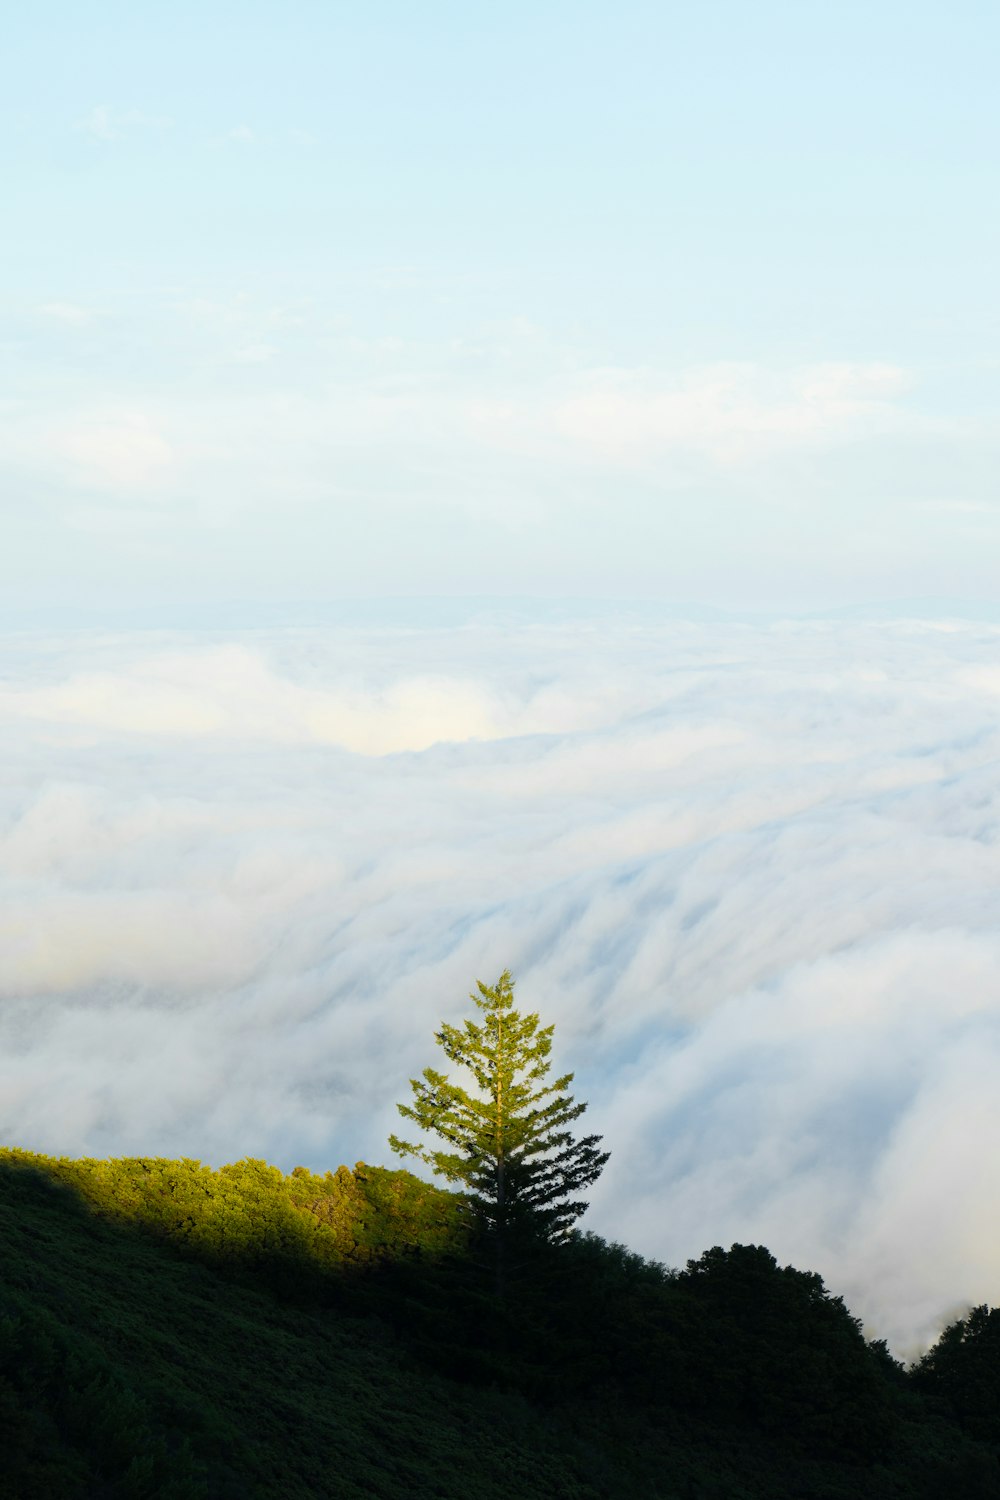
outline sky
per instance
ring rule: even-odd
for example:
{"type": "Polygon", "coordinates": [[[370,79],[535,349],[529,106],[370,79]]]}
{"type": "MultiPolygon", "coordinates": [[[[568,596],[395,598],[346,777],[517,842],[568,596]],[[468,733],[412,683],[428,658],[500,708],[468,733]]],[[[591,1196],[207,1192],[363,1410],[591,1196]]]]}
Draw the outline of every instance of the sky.
{"type": "Polygon", "coordinates": [[[464,1014],[471,985],[512,968],[523,1006],[556,1024],[557,1050],[612,1155],[585,1223],[671,1265],[739,1239],[820,1274],[900,1354],[916,1352],[971,1302],[1000,1303],[998,819],[1000,588],[997,115],[994,102],[1000,13],[989,4],[519,4],[70,4],[41,0],[5,18],[0,119],[0,951],[0,1140],[54,1153],[262,1156],[286,1168],[384,1160],[408,1078],[433,1061],[433,1029],[464,1014]]]}
{"type": "Polygon", "coordinates": [[[6,226],[0,257],[0,491],[5,541],[0,560],[5,619],[154,619],[179,626],[228,604],[250,626],[259,606],[386,596],[607,596],[798,611],[904,598],[997,598],[997,397],[998,127],[993,88],[1000,19],[990,3],[708,4],[346,4],[78,5],[41,0],[12,14],[5,27],[0,149],[6,226]]]}

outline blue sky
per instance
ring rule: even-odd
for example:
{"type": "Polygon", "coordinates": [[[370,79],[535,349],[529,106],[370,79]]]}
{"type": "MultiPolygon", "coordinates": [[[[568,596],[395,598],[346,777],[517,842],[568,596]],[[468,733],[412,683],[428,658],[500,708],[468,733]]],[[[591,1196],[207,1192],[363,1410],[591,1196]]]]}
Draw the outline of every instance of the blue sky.
{"type": "Polygon", "coordinates": [[[105,611],[149,601],[177,619],[213,600],[263,604],[394,594],[636,595],[733,607],[806,609],[921,595],[996,599],[999,528],[996,501],[998,147],[993,75],[1000,22],[992,5],[521,5],[267,4],[86,7],[38,3],[7,21],[1,162],[5,186],[0,411],[1,588],[13,608],[105,611]]]}

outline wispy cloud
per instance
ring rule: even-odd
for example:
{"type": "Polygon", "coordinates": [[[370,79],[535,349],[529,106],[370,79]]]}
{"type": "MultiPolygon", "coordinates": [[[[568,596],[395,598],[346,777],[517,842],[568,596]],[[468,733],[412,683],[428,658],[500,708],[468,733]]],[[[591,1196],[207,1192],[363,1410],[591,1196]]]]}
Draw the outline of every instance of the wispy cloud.
{"type": "Polygon", "coordinates": [[[934,514],[962,516],[972,516],[993,515],[997,513],[997,507],[984,501],[943,498],[916,502],[918,509],[934,514]]]}
{"type": "Polygon", "coordinates": [[[66,301],[50,301],[41,305],[39,310],[42,315],[58,323],[75,327],[82,327],[90,325],[95,321],[96,313],[90,308],[66,301]]]}
{"type": "Polygon", "coordinates": [[[551,432],[573,445],[615,462],[641,459],[672,450],[699,451],[726,465],[756,458],[784,449],[834,443],[873,432],[897,429],[907,420],[900,402],[911,383],[906,371],[894,365],[827,363],[780,372],[749,364],[722,364],[692,369],[667,381],[652,372],[620,370],[597,371],[574,382],[578,389],[556,397],[544,419],[551,432]]]}
{"type": "Polygon", "coordinates": [[[119,110],[102,103],[94,106],[87,114],[75,123],[75,130],[96,140],[108,142],[118,140],[135,131],[151,131],[160,132],[171,129],[173,122],[168,116],[152,115],[135,109],[119,110]]]}
{"type": "Polygon", "coordinates": [[[160,480],[171,464],[172,450],[168,441],[146,413],[119,408],[97,412],[73,419],[51,435],[52,450],[60,457],[75,480],[105,490],[143,492],[160,480]]]}

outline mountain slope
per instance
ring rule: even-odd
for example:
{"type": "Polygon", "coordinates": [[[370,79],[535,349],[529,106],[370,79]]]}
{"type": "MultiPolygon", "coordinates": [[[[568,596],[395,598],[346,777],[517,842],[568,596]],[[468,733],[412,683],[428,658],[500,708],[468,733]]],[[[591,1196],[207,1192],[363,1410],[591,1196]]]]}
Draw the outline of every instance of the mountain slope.
{"type": "Polygon", "coordinates": [[[777,1500],[786,1497],[995,1496],[999,1492],[996,1448],[970,1439],[855,1336],[852,1320],[815,1277],[781,1268],[754,1246],[712,1252],[678,1278],[598,1240],[579,1241],[554,1267],[543,1259],[526,1270],[517,1313],[500,1314],[477,1289],[475,1260],[462,1259],[465,1231],[459,1204],[407,1175],[368,1167],[319,1179],[250,1163],[216,1174],[194,1163],[56,1163],[8,1151],[0,1162],[0,1490],[12,1500],[88,1497],[359,1497],[453,1500],[619,1500],[777,1500]],[[292,1219],[279,1234],[278,1203],[337,1230],[337,1255],[322,1234],[321,1268],[310,1267],[292,1219]],[[157,1184],[144,1209],[134,1184],[157,1184]]]}

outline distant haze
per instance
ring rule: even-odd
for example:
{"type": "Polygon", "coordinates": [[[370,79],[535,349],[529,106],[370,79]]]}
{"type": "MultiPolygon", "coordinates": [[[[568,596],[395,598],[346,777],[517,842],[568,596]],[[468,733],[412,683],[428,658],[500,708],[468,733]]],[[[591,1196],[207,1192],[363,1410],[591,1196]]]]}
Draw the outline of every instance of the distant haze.
{"type": "Polygon", "coordinates": [[[1000,625],[947,618],[804,620],[661,619],[613,610],[531,620],[514,608],[435,625],[361,623],[250,631],[24,632],[8,636],[0,685],[0,743],[6,768],[0,800],[0,1134],[5,1142],[65,1154],[263,1155],[285,1167],[390,1160],[385,1140],[410,1075],[435,1059],[433,1028],[462,1014],[472,981],[513,969],[521,1005],[556,1023],[557,1054],[613,1153],[587,1223],[671,1264],[733,1239],[766,1242],[780,1259],[820,1271],[870,1328],[910,1352],[967,1302],[1000,1300],[1000,842],[1000,625]]]}

